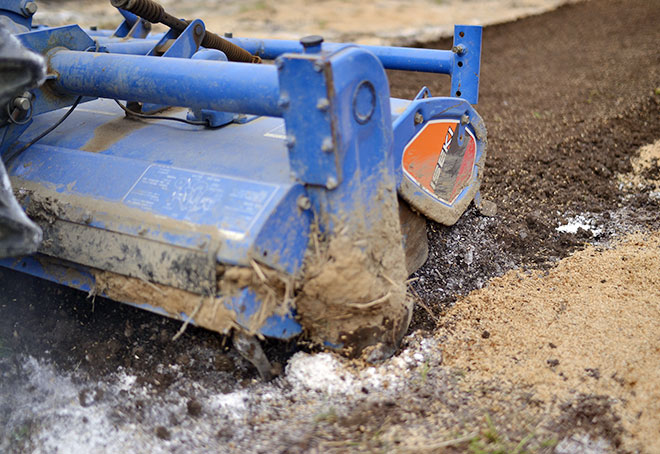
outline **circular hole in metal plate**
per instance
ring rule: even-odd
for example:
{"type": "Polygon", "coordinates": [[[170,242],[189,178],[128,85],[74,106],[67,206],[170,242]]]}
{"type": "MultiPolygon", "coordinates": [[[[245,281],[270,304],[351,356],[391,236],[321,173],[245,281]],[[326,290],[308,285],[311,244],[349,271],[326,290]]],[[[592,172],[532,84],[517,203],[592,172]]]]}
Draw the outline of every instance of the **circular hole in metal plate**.
{"type": "Polygon", "coordinates": [[[366,80],[361,82],[356,88],[353,98],[353,110],[356,121],[361,124],[364,124],[368,122],[374,113],[376,106],[376,93],[373,84],[369,81],[366,80]]]}

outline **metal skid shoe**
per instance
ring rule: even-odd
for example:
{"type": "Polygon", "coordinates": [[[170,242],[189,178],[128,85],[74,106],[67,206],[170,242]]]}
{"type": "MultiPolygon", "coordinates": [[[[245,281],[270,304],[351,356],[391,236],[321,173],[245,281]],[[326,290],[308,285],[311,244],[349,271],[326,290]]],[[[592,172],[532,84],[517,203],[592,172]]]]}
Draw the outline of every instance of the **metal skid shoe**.
{"type": "Polygon", "coordinates": [[[260,342],[256,336],[246,334],[246,333],[241,330],[234,330],[232,337],[232,342],[234,347],[241,356],[252,364],[257,370],[262,380],[266,381],[270,381],[275,375],[271,365],[261,346],[260,342]]]}
{"type": "Polygon", "coordinates": [[[201,20],[178,21],[148,0],[112,1],[129,10],[118,30],[85,32],[77,26],[35,29],[15,35],[24,46],[45,57],[50,75],[40,88],[31,90],[32,119],[21,129],[0,123],[0,152],[21,205],[43,231],[44,239],[36,254],[1,261],[2,265],[202,326],[233,337],[236,349],[257,367],[262,378],[272,377],[269,363],[254,336],[288,339],[304,334],[313,343],[354,356],[366,351],[373,361],[394,353],[409,324],[414,304],[406,291],[406,278],[426,260],[425,217],[451,225],[473,200],[483,207],[479,194],[485,156],[486,129],[472,105],[477,101],[481,36],[480,27],[456,26],[453,51],[323,43],[321,37],[307,37],[299,42],[219,37],[208,32],[201,20]],[[452,97],[435,98],[425,88],[414,101],[390,98],[385,68],[451,74],[452,97]],[[145,111],[161,110],[158,116],[126,114],[114,100],[140,102],[145,111]],[[161,36],[147,35],[149,24],[142,21],[167,23],[172,29],[161,36]],[[261,58],[275,60],[273,65],[249,64],[261,58]],[[56,133],[41,135],[57,123],[56,133]]]}

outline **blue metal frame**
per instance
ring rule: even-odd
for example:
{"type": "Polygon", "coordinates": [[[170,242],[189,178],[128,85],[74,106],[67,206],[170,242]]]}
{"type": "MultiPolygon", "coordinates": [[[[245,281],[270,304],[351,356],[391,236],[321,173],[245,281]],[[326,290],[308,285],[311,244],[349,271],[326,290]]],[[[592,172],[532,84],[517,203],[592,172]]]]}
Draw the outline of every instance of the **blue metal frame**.
{"type": "MultiPolygon", "coordinates": [[[[478,99],[482,30],[481,26],[456,25],[454,31],[454,45],[452,50],[444,50],[362,45],[360,47],[376,55],[385,69],[426,72],[452,75],[451,96],[462,98],[473,104],[478,104],[478,99]]],[[[231,42],[260,57],[271,60],[288,53],[303,53],[303,47],[298,41],[286,40],[244,38],[226,38],[231,42]]],[[[136,41],[125,43],[118,43],[99,38],[99,42],[106,46],[114,53],[131,53],[144,55],[158,43],[153,40],[136,41]]],[[[346,46],[344,43],[324,43],[320,46],[323,52],[331,53],[346,46]]]]}
{"type": "Polygon", "coordinates": [[[118,9],[119,13],[124,17],[124,21],[116,28],[112,35],[115,38],[146,38],[151,30],[151,23],[148,22],[123,9],[118,9]]]}
{"type": "Polygon", "coordinates": [[[0,15],[7,17],[10,21],[2,23],[6,26],[13,27],[13,30],[8,30],[13,33],[19,33],[31,30],[32,28],[32,18],[34,13],[30,11],[30,7],[35,8],[36,3],[32,0],[3,0],[0,4],[0,15]]]}
{"type": "MultiPolygon", "coordinates": [[[[1,264],[87,291],[94,287],[94,267],[142,278],[116,257],[99,264],[93,250],[109,239],[166,252],[171,250],[200,267],[199,276],[180,277],[172,270],[151,270],[149,259],[140,265],[152,281],[194,291],[197,278],[206,279],[214,273],[216,263],[247,267],[254,261],[294,277],[300,273],[309,244],[312,221],[327,235],[341,231],[356,236],[387,220],[398,219],[396,188],[402,186],[401,155],[406,144],[428,120],[468,116],[471,123],[465,126],[484,143],[485,128],[472,106],[478,99],[481,41],[481,27],[456,26],[452,51],[326,43],[304,51],[299,42],[234,38],[234,43],[267,59],[275,59],[274,66],[227,62],[222,52],[199,48],[205,28],[201,20],[192,21],[184,31],[147,36],[148,25],[123,10],[124,21],[111,36],[101,31],[86,33],[77,26],[38,29],[17,35],[24,45],[47,57],[50,78],[35,94],[33,122],[18,131],[13,125],[1,128],[0,154],[21,146],[54,123],[79,95],[92,102],[78,108],[56,131],[14,158],[8,170],[15,183],[62,204],[55,223],[46,230],[51,234],[65,228],[95,238],[87,251],[76,250],[64,239],[43,246],[41,253],[57,257],[61,262],[46,269],[37,256],[5,261],[1,264]],[[413,101],[391,100],[385,68],[450,74],[452,98],[419,97],[413,101]],[[158,121],[130,122],[112,101],[97,98],[139,101],[149,110],[173,107],[190,109],[167,114],[207,122],[216,129],[158,121]],[[70,279],[63,270],[75,268],[82,278],[70,279]]],[[[246,289],[226,302],[240,325],[248,328],[250,316],[259,310],[261,302],[252,290],[246,289]]],[[[286,339],[301,332],[293,311],[284,316],[272,315],[259,333],[286,339]]],[[[441,207],[458,215],[477,194],[481,169],[454,205],[441,207]]],[[[0,13],[13,19],[20,2],[0,1],[0,13]]],[[[429,203],[422,192],[409,198],[410,202],[429,203]]],[[[365,250],[377,250],[379,245],[364,243],[365,250]]],[[[480,166],[485,155],[482,146],[477,160],[480,166]]]]}
{"type": "Polygon", "coordinates": [[[49,64],[61,76],[52,82],[55,88],[65,93],[114,99],[135,100],[148,103],[269,116],[282,116],[282,111],[278,104],[280,96],[276,67],[269,65],[248,65],[240,63],[192,59],[186,60],[171,58],[115,54],[94,53],[60,50],[50,55],[49,64]],[[254,96],[256,89],[260,96],[254,96]]]}

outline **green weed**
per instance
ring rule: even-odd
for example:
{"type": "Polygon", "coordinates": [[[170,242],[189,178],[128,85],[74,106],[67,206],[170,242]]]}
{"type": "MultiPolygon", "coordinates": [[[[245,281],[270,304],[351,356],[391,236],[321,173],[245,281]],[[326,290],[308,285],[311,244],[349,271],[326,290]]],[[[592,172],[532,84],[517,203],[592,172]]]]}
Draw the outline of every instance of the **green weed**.
{"type": "Polygon", "coordinates": [[[426,383],[428,376],[428,374],[431,368],[429,363],[427,360],[421,367],[420,375],[421,375],[422,384],[426,383]]]}
{"type": "Polygon", "coordinates": [[[316,423],[325,422],[331,424],[335,423],[338,419],[334,407],[329,407],[328,411],[317,414],[314,419],[316,423]]]}
{"type": "Polygon", "coordinates": [[[525,447],[534,439],[535,435],[532,431],[517,442],[510,440],[507,436],[500,433],[489,415],[486,413],[485,418],[486,427],[482,429],[480,433],[470,440],[468,448],[470,453],[475,454],[524,454],[529,452],[525,447]]]}

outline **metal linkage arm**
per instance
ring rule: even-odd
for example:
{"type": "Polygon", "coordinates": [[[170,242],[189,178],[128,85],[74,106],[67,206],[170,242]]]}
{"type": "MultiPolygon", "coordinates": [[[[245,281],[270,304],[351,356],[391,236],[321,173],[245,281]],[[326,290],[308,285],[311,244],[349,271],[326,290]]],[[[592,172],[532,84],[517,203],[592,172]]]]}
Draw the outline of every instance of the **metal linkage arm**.
{"type": "Polygon", "coordinates": [[[56,89],[65,93],[114,99],[132,100],[163,105],[270,116],[282,116],[278,101],[280,96],[277,71],[273,65],[247,65],[229,62],[97,53],[62,50],[53,54],[49,59],[49,68],[59,76],[53,83],[56,89]]]}
{"type": "MultiPolygon", "coordinates": [[[[167,13],[161,5],[152,0],[111,0],[112,5],[118,8],[126,10],[152,23],[162,23],[174,30],[181,32],[187,27],[188,22],[175,17],[167,13]]],[[[212,48],[220,50],[225,53],[230,61],[258,63],[261,61],[259,57],[255,56],[221,37],[213,33],[206,31],[201,44],[207,48],[212,48]]]]}

